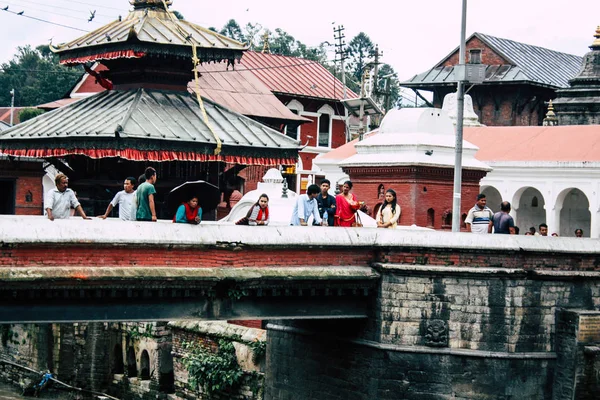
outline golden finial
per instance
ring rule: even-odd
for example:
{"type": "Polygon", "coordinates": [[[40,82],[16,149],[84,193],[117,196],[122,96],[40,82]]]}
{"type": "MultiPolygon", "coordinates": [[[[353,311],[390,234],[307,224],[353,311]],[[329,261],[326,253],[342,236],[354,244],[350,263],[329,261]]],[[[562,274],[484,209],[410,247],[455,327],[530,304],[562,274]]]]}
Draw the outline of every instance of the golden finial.
{"type": "Polygon", "coordinates": [[[596,30],[594,35],[595,39],[590,48],[593,48],[600,49],[600,26],[598,26],[596,30]]]}
{"type": "Polygon", "coordinates": [[[554,108],[552,99],[551,101],[550,99],[549,103],[548,110],[546,117],[550,117],[555,116],[554,108]]]}
{"type": "Polygon", "coordinates": [[[543,126],[554,126],[558,125],[558,120],[554,111],[554,108],[552,100],[549,101],[548,109],[547,113],[543,121],[543,126]]]}
{"type": "Polygon", "coordinates": [[[267,31],[266,30],[262,37],[263,39],[263,46],[262,53],[269,54],[271,54],[269,42],[269,32],[267,31]]]}

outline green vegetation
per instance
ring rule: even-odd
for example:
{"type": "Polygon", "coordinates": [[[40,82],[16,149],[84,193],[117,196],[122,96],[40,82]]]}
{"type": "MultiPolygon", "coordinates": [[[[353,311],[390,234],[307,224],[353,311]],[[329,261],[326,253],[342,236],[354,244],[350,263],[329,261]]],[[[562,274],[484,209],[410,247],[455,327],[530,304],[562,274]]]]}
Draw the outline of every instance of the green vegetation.
{"type": "Polygon", "coordinates": [[[13,59],[0,65],[0,88],[4,88],[0,92],[0,107],[10,106],[11,99],[10,90],[15,88],[15,106],[32,106],[54,101],[63,97],[73,86],[84,71],[78,68],[68,68],[60,65],[58,58],[45,44],[34,48],[30,46],[18,47],[13,59]]]}
{"type": "Polygon", "coordinates": [[[221,338],[218,342],[218,348],[216,352],[193,343],[186,342],[183,344],[186,354],[183,358],[183,363],[189,374],[189,379],[188,383],[191,389],[196,391],[200,390],[210,398],[219,392],[233,390],[238,387],[242,380],[243,376],[243,372],[237,361],[236,353],[232,341],[221,338]]]}

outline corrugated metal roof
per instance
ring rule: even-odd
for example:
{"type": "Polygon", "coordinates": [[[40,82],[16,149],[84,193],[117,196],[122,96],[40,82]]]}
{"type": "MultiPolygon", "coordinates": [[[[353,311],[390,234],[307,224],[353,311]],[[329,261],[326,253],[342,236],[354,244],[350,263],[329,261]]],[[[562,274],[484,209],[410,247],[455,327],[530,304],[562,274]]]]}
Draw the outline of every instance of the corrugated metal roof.
{"type": "MultiPolygon", "coordinates": [[[[410,87],[421,87],[447,85],[456,85],[456,79],[454,75],[454,66],[449,67],[437,67],[415,76],[409,80],[401,83],[401,86],[410,87]]],[[[508,65],[496,65],[494,66],[486,66],[486,77],[484,83],[504,83],[523,82],[530,81],[520,67],[508,65]]]]}
{"type": "MultiPolygon", "coordinates": [[[[189,93],[141,89],[123,91],[106,91],[42,115],[19,125],[3,133],[0,137],[1,142],[14,140],[34,142],[41,139],[75,140],[80,139],[123,138],[177,142],[188,145],[191,152],[197,146],[216,143],[208,128],[203,122],[200,109],[194,98],[189,93]]],[[[206,100],[205,106],[211,126],[222,141],[224,146],[237,146],[254,147],[258,149],[298,149],[298,142],[251,119],[206,100]]]]}
{"type": "Polygon", "coordinates": [[[0,132],[6,130],[10,128],[10,125],[2,121],[0,121],[0,132]]]}
{"type": "MultiPolygon", "coordinates": [[[[233,111],[249,116],[306,122],[311,121],[293,113],[250,71],[239,69],[227,69],[226,63],[203,64],[197,68],[201,74],[199,81],[201,95],[233,111]]],[[[195,84],[193,80],[188,86],[191,90],[195,90],[195,84]]]]}
{"type": "Polygon", "coordinates": [[[569,87],[568,81],[578,73],[581,67],[583,59],[578,56],[560,52],[537,46],[526,44],[481,33],[473,34],[478,37],[506,57],[513,63],[521,68],[530,80],[558,87],[569,87]]]}
{"type": "MultiPolygon", "coordinates": [[[[568,81],[578,74],[582,61],[582,57],[559,52],[536,46],[526,44],[479,33],[474,33],[467,41],[476,36],[512,64],[502,65],[490,65],[486,67],[486,78],[484,83],[504,83],[523,82],[557,88],[564,88],[569,87],[568,81]]],[[[401,86],[410,87],[424,87],[455,84],[454,67],[445,67],[438,64],[435,68],[415,76],[409,80],[401,83],[401,86]]],[[[454,54],[457,50],[449,54],[454,54]]]]}
{"type": "MultiPolygon", "coordinates": [[[[174,20],[162,9],[154,9],[147,8],[132,10],[125,19],[114,21],[79,38],[67,43],[55,47],[58,54],[69,53],[96,48],[122,48],[125,42],[138,47],[146,45],[166,45],[175,50],[179,46],[191,47],[191,42],[195,43],[199,48],[214,50],[238,51],[241,57],[241,51],[246,49],[246,45],[210,30],[191,23],[185,20],[174,20]]],[[[191,55],[191,50],[187,51],[191,55]]]]}
{"type": "MultiPolygon", "coordinates": [[[[245,51],[241,61],[241,66],[235,65],[239,70],[250,69],[272,92],[314,98],[343,100],[343,84],[323,66],[318,62],[295,57],[291,57],[250,51],[245,51]]],[[[359,97],[347,88],[347,98],[353,98],[359,97]]]]}

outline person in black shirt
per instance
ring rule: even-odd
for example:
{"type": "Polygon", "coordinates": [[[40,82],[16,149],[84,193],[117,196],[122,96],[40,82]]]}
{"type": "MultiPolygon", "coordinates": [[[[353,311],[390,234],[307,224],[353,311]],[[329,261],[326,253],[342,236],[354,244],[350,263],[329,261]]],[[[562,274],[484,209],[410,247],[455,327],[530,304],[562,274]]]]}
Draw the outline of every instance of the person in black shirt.
{"type": "Polygon", "coordinates": [[[316,198],[318,205],[318,210],[321,218],[325,218],[324,217],[325,212],[327,212],[327,219],[326,221],[329,226],[334,226],[334,218],[336,211],[336,201],[335,196],[329,195],[328,191],[330,188],[330,181],[326,179],[321,181],[321,192],[316,198]]]}

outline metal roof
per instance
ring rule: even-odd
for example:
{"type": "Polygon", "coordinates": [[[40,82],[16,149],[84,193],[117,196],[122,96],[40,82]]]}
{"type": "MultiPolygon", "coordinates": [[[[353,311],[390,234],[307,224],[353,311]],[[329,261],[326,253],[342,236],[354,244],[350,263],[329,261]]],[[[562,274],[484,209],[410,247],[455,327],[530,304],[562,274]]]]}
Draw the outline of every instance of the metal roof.
{"type": "MultiPolygon", "coordinates": [[[[227,68],[226,63],[201,64],[198,68],[200,73],[199,84],[201,95],[233,111],[249,116],[304,122],[310,122],[311,120],[301,117],[291,112],[251,71],[240,69],[227,68]]],[[[188,86],[191,90],[195,90],[195,83],[193,80],[188,86]]]]}
{"type": "MultiPolygon", "coordinates": [[[[569,79],[573,78],[579,72],[582,62],[582,57],[497,37],[476,32],[470,36],[467,42],[475,37],[484,42],[508,62],[504,65],[495,65],[487,66],[485,83],[506,83],[525,82],[536,85],[558,88],[564,88],[569,87],[569,79]]],[[[453,67],[445,67],[441,65],[449,56],[428,71],[417,75],[411,79],[401,83],[401,86],[412,87],[420,87],[437,86],[447,84],[455,84],[453,67]]],[[[456,53],[459,49],[455,49],[450,55],[456,53]]]]}
{"type": "MultiPolygon", "coordinates": [[[[249,51],[245,51],[240,66],[236,65],[237,70],[250,69],[272,92],[313,98],[343,100],[343,84],[321,64],[315,61],[300,58],[249,51]]],[[[355,98],[359,96],[347,88],[347,98],[355,98]]]]}
{"type": "MultiPolygon", "coordinates": [[[[123,91],[115,90],[102,92],[35,118],[2,133],[0,143],[3,147],[10,146],[11,141],[33,146],[36,141],[47,139],[62,143],[76,142],[81,143],[96,143],[110,139],[116,141],[126,139],[137,139],[139,143],[147,144],[152,141],[164,144],[176,142],[190,152],[207,145],[216,145],[216,141],[203,121],[201,111],[194,97],[185,92],[166,91],[141,89],[123,91]]],[[[249,118],[229,110],[206,99],[204,103],[210,124],[223,143],[224,150],[228,147],[245,147],[260,150],[297,150],[299,146],[298,142],[249,118]]]]}
{"type": "Polygon", "coordinates": [[[0,121],[0,132],[3,131],[4,131],[10,128],[10,125],[2,121],[0,121]]]}
{"type": "Polygon", "coordinates": [[[149,52],[178,52],[185,51],[185,55],[191,55],[191,42],[196,43],[201,61],[217,60],[233,58],[233,52],[239,58],[246,45],[210,30],[184,20],[173,19],[164,9],[149,6],[131,11],[126,18],[114,21],[83,36],[70,42],[56,46],[52,49],[61,55],[61,59],[77,56],[93,54],[98,51],[105,51],[134,49],[149,52]]]}

